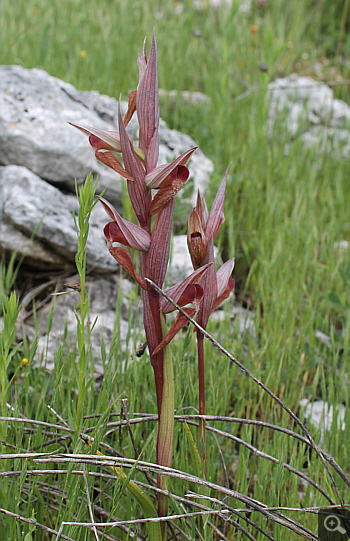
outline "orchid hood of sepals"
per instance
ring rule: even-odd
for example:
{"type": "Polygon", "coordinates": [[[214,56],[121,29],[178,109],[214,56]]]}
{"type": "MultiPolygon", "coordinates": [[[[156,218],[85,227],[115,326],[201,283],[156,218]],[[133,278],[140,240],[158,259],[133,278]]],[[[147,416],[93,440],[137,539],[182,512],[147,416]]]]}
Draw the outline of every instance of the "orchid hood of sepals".
{"type": "Polygon", "coordinates": [[[195,269],[203,265],[206,257],[207,248],[211,238],[215,240],[219,232],[221,225],[225,222],[224,209],[224,204],[227,176],[231,163],[227,169],[224,177],[221,183],[209,214],[204,196],[202,201],[199,191],[197,197],[197,203],[195,208],[191,214],[188,223],[187,243],[193,266],[195,269]]]}

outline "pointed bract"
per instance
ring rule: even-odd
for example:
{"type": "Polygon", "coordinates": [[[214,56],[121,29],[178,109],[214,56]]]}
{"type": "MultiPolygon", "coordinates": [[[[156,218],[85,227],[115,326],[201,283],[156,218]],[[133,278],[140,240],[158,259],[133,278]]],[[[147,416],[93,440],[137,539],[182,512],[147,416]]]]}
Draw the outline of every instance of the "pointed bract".
{"type": "Polygon", "coordinates": [[[151,279],[158,287],[162,287],[165,277],[169,258],[171,234],[171,227],[175,206],[175,199],[163,208],[157,217],[152,234],[152,240],[150,249],[147,255],[145,274],[146,277],[151,279]]]}
{"type": "Polygon", "coordinates": [[[204,290],[204,294],[201,302],[200,307],[197,318],[198,323],[205,329],[207,324],[215,302],[217,297],[217,283],[216,274],[214,253],[213,244],[213,239],[211,238],[208,244],[206,253],[205,262],[208,263],[213,263],[208,270],[208,272],[202,277],[201,284],[204,290]]]}
{"type": "Polygon", "coordinates": [[[149,58],[145,69],[141,77],[141,72],[143,71],[144,61],[139,61],[140,77],[140,81],[138,86],[136,104],[139,123],[140,128],[139,133],[139,146],[145,155],[146,167],[147,173],[157,166],[159,148],[158,145],[159,112],[158,82],[157,73],[157,52],[155,38],[153,33],[149,58]]]}
{"type": "Polygon", "coordinates": [[[217,298],[215,302],[213,307],[212,312],[216,310],[225,299],[229,297],[229,296],[233,290],[234,289],[235,283],[234,279],[230,277],[227,284],[225,291],[219,296],[217,298]]]}
{"type": "Polygon", "coordinates": [[[142,54],[140,54],[139,53],[137,62],[139,70],[139,81],[138,86],[139,86],[144,75],[146,68],[147,64],[146,47],[145,49],[146,43],[146,36],[143,43],[143,47],[142,54]]]}
{"type": "Polygon", "coordinates": [[[224,263],[217,272],[217,280],[218,296],[219,296],[226,290],[227,284],[232,273],[234,268],[235,260],[236,259],[232,258],[231,259],[224,263]]]}
{"type": "Polygon", "coordinates": [[[224,205],[227,175],[231,164],[230,164],[227,169],[224,177],[221,183],[214,201],[206,224],[205,232],[206,238],[206,242],[208,242],[211,236],[214,241],[219,232],[221,226],[225,220],[224,211],[224,205]]]}

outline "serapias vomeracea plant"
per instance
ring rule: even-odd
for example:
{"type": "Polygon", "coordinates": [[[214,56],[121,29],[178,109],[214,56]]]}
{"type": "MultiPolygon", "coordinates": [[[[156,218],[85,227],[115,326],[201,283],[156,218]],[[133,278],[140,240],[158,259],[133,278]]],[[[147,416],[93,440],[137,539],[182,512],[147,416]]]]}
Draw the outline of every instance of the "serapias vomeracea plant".
{"type": "MultiPolygon", "coordinates": [[[[129,196],[139,225],[124,220],[113,206],[103,198],[99,198],[111,221],[105,226],[104,231],[110,253],[128,272],[142,289],[144,324],[151,362],[154,371],[159,422],[156,451],[158,464],[168,467],[172,465],[174,428],[174,377],[169,343],[180,329],[187,323],[186,317],[179,313],[169,331],[166,326],[166,314],[173,310],[173,306],[148,285],[144,278],[151,279],[159,288],[163,287],[169,259],[170,243],[176,195],[188,178],[190,173],[186,166],[196,148],[189,149],[169,164],[157,165],[159,153],[159,111],[156,40],[153,34],[149,57],[146,56],[145,43],[138,59],[139,79],[137,90],[130,93],[127,112],[122,119],[120,99],[118,117],[119,131],[103,131],[90,127],[74,125],[89,136],[89,141],[95,152],[96,158],[126,179],[129,196]],[[125,128],[136,111],[139,124],[139,144],[134,146],[125,128]],[[140,273],[136,272],[128,248],[140,252],[140,273]],[[121,152],[123,163],[118,159],[121,152]]],[[[192,317],[201,314],[200,319],[205,325],[215,303],[204,292],[205,285],[215,283],[216,299],[225,292],[230,278],[227,271],[216,274],[214,257],[211,257],[212,244],[223,219],[214,220],[215,202],[209,219],[197,202],[196,211],[200,217],[202,230],[208,232],[208,239],[203,235],[203,242],[209,245],[192,274],[182,282],[167,290],[168,295],[192,317]]],[[[163,517],[167,512],[167,497],[158,493],[158,514],[163,517]]],[[[158,476],[158,487],[167,490],[167,477],[158,476]]],[[[223,199],[220,195],[222,201],[218,206],[218,212],[222,212],[223,199]]]]}

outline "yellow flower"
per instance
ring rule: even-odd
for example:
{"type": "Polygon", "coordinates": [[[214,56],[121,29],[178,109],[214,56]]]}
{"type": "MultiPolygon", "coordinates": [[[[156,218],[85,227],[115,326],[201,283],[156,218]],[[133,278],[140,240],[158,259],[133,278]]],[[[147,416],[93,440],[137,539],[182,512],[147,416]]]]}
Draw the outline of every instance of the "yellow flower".
{"type": "Polygon", "coordinates": [[[82,50],[80,54],[82,58],[85,58],[87,54],[86,50],[82,50]]]}
{"type": "Polygon", "coordinates": [[[27,358],[23,358],[22,361],[22,365],[26,365],[28,363],[28,359],[27,358]]]}
{"type": "Polygon", "coordinates": [[[258,27],[256,24],[252,24],[251,26],[250,24],[250,30],[253,37],[255,37],[257,33],[258,27]]]}

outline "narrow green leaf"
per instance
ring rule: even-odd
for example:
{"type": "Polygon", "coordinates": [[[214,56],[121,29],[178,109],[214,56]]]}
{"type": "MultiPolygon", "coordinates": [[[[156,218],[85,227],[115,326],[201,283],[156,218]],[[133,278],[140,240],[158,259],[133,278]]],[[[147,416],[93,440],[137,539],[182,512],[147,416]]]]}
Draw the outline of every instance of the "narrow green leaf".
{"type": "Polygon", "coordinates": [[[194,469],[195,475],[199,477],[201,476],[202,468],[202,461],[197,447],[195,443],[191,432],[186,420],[184,420],[184,425],[187,437],[189,443],[192,460],[192,462],[194,469]]]}

